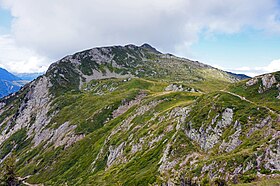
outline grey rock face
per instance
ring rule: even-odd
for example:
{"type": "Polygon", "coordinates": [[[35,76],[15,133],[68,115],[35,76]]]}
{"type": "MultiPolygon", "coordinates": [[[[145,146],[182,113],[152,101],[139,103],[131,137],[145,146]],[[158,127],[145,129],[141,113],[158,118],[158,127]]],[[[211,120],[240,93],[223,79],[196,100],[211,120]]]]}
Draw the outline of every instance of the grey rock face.
{"type": "Polygon", "coordinates": [[[134,154],[139,151],[143,149],[142,148],[145,142],[145,139],[144,138],[140,138],[139,141],[140,142],[132,145],[131,153],[134,154]]]}
{"type": "Polygon", "coordinates": [[[156,106],[163,101],[161,100],[157,101],[153,101],[138,108],[135,114],[130,116],[123,121],[122,121],[121,125],[117,127],[111,132],[110,136],[112,136],[119,132],[124,131],[125,131],[129,130],[132,125],[132,122],[134,118],[140,115],[142,115],[146,112],[152,108],[156,106]]]}
{"type": "Polygon", "coordinates": [[[254,125],[258,128],[262,128],[272,122],[270,121],[272,120],[270,116],[268,116],[268,117],[262,120],[260,124],[258,124],[254,125]]]}
{"type": "Polygon", "coordinates": [[[273,84],[277,83],[276,79],[275,79],[274,75],[270,74],[266,74],[268,75],[264,75],[262,78],[262,83],[265,89],[267,89],[271,88],[273,84]]]}
{"type": "Polygon", "coordinates": [[[164,134],[162,134],[156,137],[150,141],[149,141],[148,145],[150,146],[148,147],[151,147],[156,143],[158,142],[163,138],[164,134]]]}
{"type": "Polygon", "coordinates": [[[265,91],[270,89],[273,85],[277,83],[275,76],[271,74],[267,74],[261,77],[262,84],[259,88],[259,91],[257,92],[262,93],[265,91]]]}
{"type": "Polygon", "coordinates": [[[216,167],[216,165],[217,167],[216,162],[212,162],[212,163],[208,165],[204,165],[202,168],[201,172],[203,173],[208,172],[208,175],[210,179],[213,179],[215,176],[215,172],[213,171],[216,167]]]}
{"type": "Polygon", "coordinates": [[[135,105],[139,104],[141,101],[146,95],[144,94],[139,94],[134,100],[127,102],[118,107],[117,109],[113,111],[112,116],[113,114],[113,118],[115,118],[126,112],[128,110],[135,105]]]}
{"type": "Polygon", "coordinates": [[[224,151],[229,152],[235,149],[243,142],[239,139],[240,134],[241,136],[241,132],[242,132],[240,123],[237,121],[236,120],[234,128],[236,128],[236,132],[228,138],[230,139],[229,142],[226,143],[224,139],[220,147],[220,150],[226,150],[224,151]]]}
{"type": "Polygon", "coordinates": [[[258,83],[258,78],[254,78],[246,82],[246,86],[252,86],[258,83]]]}
{"type": "Polygon", "coordinates": [[[165,91],[184,91],[183,87],[181,86],[183,85],[179,85],[179,86],[175,84],[171,84],[165,88],[165,91]]]}
{"type": "Polygon", "coordinates": [[[246,82],[246,86],[249,87],[255,85],[259,82],[260,79],[261,83],[258,90],[258,94],[259,92],[260,94],[270,89],[275,86],[277,87],[279,91],[279,95],[275,97],[278,99],[280,99],[280,83],[278,82],[273,74],[267,74],[265,75],[264,75],[253,78],[246,82]]]}
{"type": "Polygon", "coordinates": [[[189,88],[184,87],[181,85],[173,84],[168,85],[165,89],[165,91],[169,91],[180,92],[186,91],[184,92],[199,92],[199,91],[193,88],[187,87],[189,88]]]}
{"type": "Polygon", "coordinates": [[[110,167],[115,161],[115,160],[123,154],[123,149],[125,145],[125,142],[122,142],[119,146],[115,148],[112,146],[109,147],[109,154],[107,162],[107,167],[110,167]]]}
{"type": "MultiPolygon", "coordinates": [[[[162,174],[168,174],[168,172],[171,172],[171,174],[176,175],[177,173],[177,171],[173,168],[181,162],[184,161],[188,161],[192,156],[194,159],[194,154],[190,155],[183,159],[173,159],[172,157],[174,153],[171,151],[173,143],[175,143],[175,138],[177,134],[181,130],[181,123],[182,125],[185,121],[187,116],[190,111],[190,108],[188,107],[177,107],[172,110],[169,115],[169,119],[175,119],[174,121],[178,120],[177,121],[176,131],[171,138],[170,142],[168,143],[167,144],[163,152],[163,156],[161,158],[159,162],[160,165],[158,171],[162,174]]],[[[173,183],[175,181],[172,179],[168,179],[169,185],[177,185],[173,183]]],[[[176,176],[173,176],[173,178],[176,178],[176,176]]]]}
{"type": "Polygon", "coordinates": [[[171,167],[172,169],[173,162],[171,166],[169,161],[168,163],[168,157],[171,146],[170,142],[169,145],[168,143],[163,153],[163,155],[159,162],[159,164],[161,164],[159,168],[159,171],[162,173],[166,171],[166,170],[170,170],[171,167]]]}
{"type": "Polygon", "coordinates": [[[49,110],[51,97],[49,94],[48,89],[51,85],[48,79],[44,76],[30,84],[30,90],[26,95],[23,102],[21,104],[18,112],[10,121],[14,121],[15,125],[9,130],[9,126],[4,130],[0,136],[0,144],[9,137],[20,129],[27,128],[27,134],[29,138],[32,138],[34,134],[38,132],[49,123],[51,117],[46,117],[49,110]],[[32,118],[36,118],[34,122],[31,126],[28,125],[31,121],[32,118]]]}
{"type": "Polygon", "coordinates": [[[76,125],[69,125],[69,123],[67,122],[58,127],[57,129],[51,129],[47,128],[43,130],[39,133],[35,134],[35,136],[33,140],[34,141],[34,145],[37,146],[41,143],[47,141],[47,144],[53,143],[55,147],[64,146],[65,144],[65,147],[71,146],[72,144],[85,137],[83,136],[85,135],[75,135],[75,133],[74,131],[76,127],[76,125]]]}
{"type": "Polygon", "coordinates": [[[261,129],[267,125],[270,125],[272,121],[271,116],[268,116],[259,123],[255,124],[255,126],[250,129],[246,135],[248,137],[249,137],[256,131],[261,129]]]}
{"type": "Polygon", "coordinates": [[[280,142],[279,138],[275,147],[274,147],[271,145],[267,148],[263,157],[263,162],[265,162],[264,167],[269,170],[274,171],[279,171],[280,169],[280,142]]]}
{"type": "Polygon", "coordinates": [[[222,119],[220,122],[219,121],[217,125],[219,128],[223,128],[228,126],[232,123],[233,117],[233,110],[229,108],[226,108],[224,112],[222,114],[222,119]]]}
{"type": "Polygon", "coordinates": [[[75,125],[71,125],[67,122],[58,127],[57,129],[49,128],[48,125],[53,117],[57,113],[50,114],[48,113],[51,107],[52,102],[51,101],[52,97],[49,93],[49,89],[52,85],[49,80],[47,76],[43,76],[38,79],[29,85],[29,91],[25,96],[24,100],[21,104],[18,112],[12,119],[15,124],[12,128],[8,127],[4,130],[0,136],[0,144],[5,140],[15,133],[21,129],[26,129],[28,138],[32,139],[33,148],[42,143],[51,144],[55,147],[62,146],[68,147],[85,136],[83,135],[75,135],[74,131],[76,127],[75,125]]]}
{"type": "Polygon", "coordinates": [[[214,145],[218,143],[222,135],[223,129],[230,125],[231,125],[233,118],[233,110],[229,108],[226,108],[222,114],[222,119],[216,122],[218,123],[216,125],[213,129],[212,125],[214,125],[215,120],[213,121],[211,125],[210,125],[206,128],[203,126],[201,126],[199,130],[192,128],[192,124],[190,123],[189,122],[190,128],[190,130],[189,131],[185,131],[186,135],[191,139],[194,140],[199,143],[200,147],[206,151],[214,147],[214,145]]]}

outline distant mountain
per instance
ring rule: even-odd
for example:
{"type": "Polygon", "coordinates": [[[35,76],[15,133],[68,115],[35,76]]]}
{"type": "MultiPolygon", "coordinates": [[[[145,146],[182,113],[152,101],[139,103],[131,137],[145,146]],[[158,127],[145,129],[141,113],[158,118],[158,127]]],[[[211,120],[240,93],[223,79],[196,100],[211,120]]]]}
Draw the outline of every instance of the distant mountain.
{"type": "Polygon", "coordinates": [[[244,74],[238,74],[230,72],[227,72],[228,74],[233,76],[241,80],[247,79],[251,78],[251,77],[244,74]]]}
{"type": "Polygon", "coordinates": [[[40,73],[14,73],[14,75],[15,75],[21,79],[23,80],[30,81],[34,80],[35,79],[41,75],[45,74],[42,72],[38,72],[40,73]]]}
{"type": "Polygon", "coordinates": [[[263,75],[246,80],[241,76],[229,73],[199,62],[177,57],[171,54],[163,54],[147,44],[140,46],[130,45],[95,48],[67,56],[51,65],[46,73],[26,85],[18,92],[0,100],[0,176],[5,167],[4,163],[12,153],[16,158],[16,172],[18,177],[25,178],[26,185],[133,185],[169,185],[227,185],[265,180],[271,185],[271,180],[280,175],[280,72],[263,75]]]}
{"type": "Polygon", "coordinates": [[[15,92],[19,90],[26,82],[6,70],[2,68],[0,68],[0,97],[2,97],[15,92]]]}
{"type": "Polygon", "coordinates": [[[7,71],[6,69],[0,68],[0,76],[1,80],[14,81],[22,80],[20,78],[7,71]]]}

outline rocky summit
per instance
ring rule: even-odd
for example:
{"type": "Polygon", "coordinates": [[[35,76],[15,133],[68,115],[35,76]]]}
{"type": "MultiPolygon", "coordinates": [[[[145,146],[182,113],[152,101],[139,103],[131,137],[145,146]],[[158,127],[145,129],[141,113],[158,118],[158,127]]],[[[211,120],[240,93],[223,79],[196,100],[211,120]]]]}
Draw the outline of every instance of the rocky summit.
{"type": "Polygon", "coordinates": [[[17,92],[1,99],[0,104],[0,173],[4,168],[5,163],[11,155],[15,157],[16,173],[22,184],[31,185],[165,185],[225,185],[247,183],[271,184],[279,183],[280,167],[280,72],[271,73],[249,79],[245,76],[226,72],[199,62],[177,57],[170,54],[163,54],[148,44],[140,46],[131,45],[94,48],[67,56],[51,65],[46,73],[23,87],[17,92]]]}

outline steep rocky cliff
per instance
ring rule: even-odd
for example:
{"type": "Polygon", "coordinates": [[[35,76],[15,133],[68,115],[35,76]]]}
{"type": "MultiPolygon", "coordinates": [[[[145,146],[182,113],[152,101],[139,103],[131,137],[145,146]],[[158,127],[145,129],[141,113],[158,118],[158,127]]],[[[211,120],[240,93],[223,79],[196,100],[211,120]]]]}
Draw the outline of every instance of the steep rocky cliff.
{"type": "Polygon", "coordinates": [[[97,48],[91,49],[68,56],[51,65],[47,73],[23,87],[20,91],[1,100],[0,121],[0,164],[13,153],[17,158],[17,173],[22,178],[28,178],[25,182],[49,185],[150,185],[207,184],[224,182],[237,183],[256,181],[263,177],[277,177],[280,170],[280,143],[279,90],[280,78],[279,73],[269,74],[240,82],[235,76],[204,64],[161,53],[149,45],[145,44],[139,47],[133,45],[97,48]]]}

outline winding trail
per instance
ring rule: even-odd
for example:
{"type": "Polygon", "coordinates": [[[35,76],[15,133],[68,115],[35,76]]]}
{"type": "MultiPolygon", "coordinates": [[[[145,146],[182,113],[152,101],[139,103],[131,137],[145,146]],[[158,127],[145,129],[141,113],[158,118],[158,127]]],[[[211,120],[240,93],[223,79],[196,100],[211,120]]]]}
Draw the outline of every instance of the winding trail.
{"type": "Polygon", "coordinates": [[[17,177],[18,180],[22,182],[22,184],[26,185],[27,186],[45,186],[42,184],[31,184],[25,181],[27,179],[32,175],[30,175],[28,176],[21,178],[23,177],[17,177]]]}
{"type": "Polygon", "coordinates": [[[27,186],[43,186],[43,184],[32,184],[28,183],[25,181],[22,182],[22,183],[27,186]]]}
{"type": "Polygon", "coordinates": [[[280,114],[279,114],[275,111],[268,107],[263,105],[260,105],[250,100],[249,100],[246,98],[242,96],[225,90],[219,90],[222,92],[230,94],[241,99],[242,100],[246,101],[257,106],[262,107],[268,110],[272,113],[276,115],[280,116],[280,114]]]}

